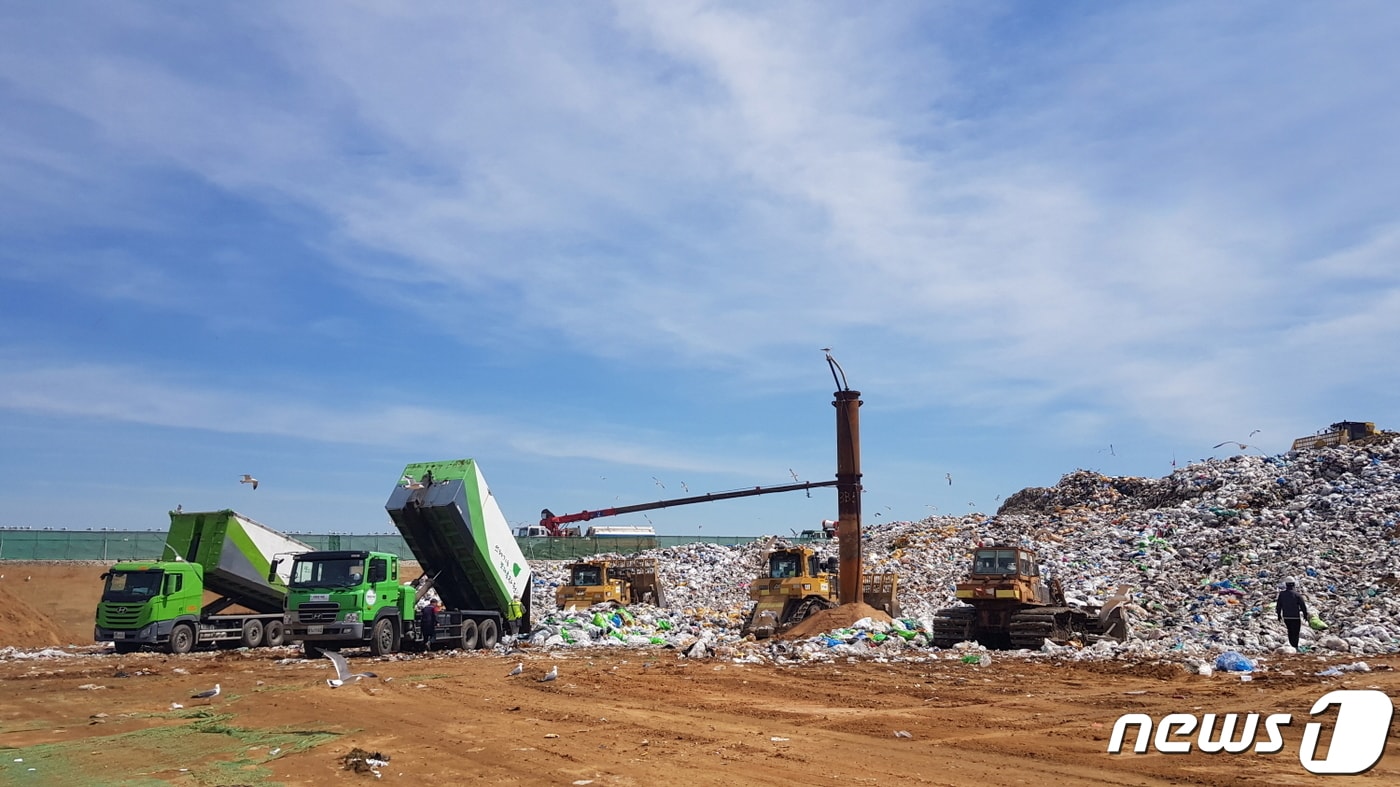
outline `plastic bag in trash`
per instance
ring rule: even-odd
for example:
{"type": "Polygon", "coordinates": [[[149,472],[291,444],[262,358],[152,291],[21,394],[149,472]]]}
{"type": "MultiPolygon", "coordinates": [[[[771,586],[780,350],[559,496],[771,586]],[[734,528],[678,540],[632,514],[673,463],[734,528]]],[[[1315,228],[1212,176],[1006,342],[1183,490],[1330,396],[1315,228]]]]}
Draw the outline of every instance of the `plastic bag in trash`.
{"type": "Polygon", "coordinates": [[[1254,666],[1251,660],[1239,653],[1234,651],[1228,651],[1219,655],[1215,663],[1215,668],[1219,670],[1241,672],[1251,672],[1254,666]]]}
{"type": "Polygon", "coordinates": [[[1309,621],[1309,625],[1312,630],[1317,631],[1327,630],[1328,626],[1324,621],[1322,621],[1318,615],[1313,614],[1309,621]]]}

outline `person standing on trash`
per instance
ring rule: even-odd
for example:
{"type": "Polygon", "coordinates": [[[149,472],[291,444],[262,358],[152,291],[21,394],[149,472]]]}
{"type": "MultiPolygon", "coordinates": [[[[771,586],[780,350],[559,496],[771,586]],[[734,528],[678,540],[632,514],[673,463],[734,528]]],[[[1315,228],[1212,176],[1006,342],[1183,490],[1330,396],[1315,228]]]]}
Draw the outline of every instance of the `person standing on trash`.
{"type": "Polygon", "coordinates": [[[1275,603],[1275,609],[1278,617],[1286,626],[1290,646],[1296,651],[1298,650],[1300,633],[1303,620],[1308,617],[1308,611],[1303,596],[1297,591],[1295,581],[1287,580],[1283,589],[1279,594],[1275,603]]]}

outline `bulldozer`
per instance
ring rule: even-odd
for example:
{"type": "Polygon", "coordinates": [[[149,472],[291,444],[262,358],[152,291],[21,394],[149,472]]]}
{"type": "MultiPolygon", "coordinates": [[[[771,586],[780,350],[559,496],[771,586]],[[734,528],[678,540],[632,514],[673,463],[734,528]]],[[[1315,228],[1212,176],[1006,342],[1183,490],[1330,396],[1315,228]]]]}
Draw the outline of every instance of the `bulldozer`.
{"type": "Polygon", "coordinates": [[[1378,431],[1373,422],[1361,422],[1342,421],[1331,424],[1328,428],[1313,435],[1294,439],[1290,450],[1298,451],[1335,446],[1348,443],[1361,442],[1385,433],[1378,431]]]}
{"type": "MultiPolygon", "coordinates": [[[[760,639],[780,633],[822,610],[839,605],[838,562],[836,557],[820,559],[814,549],[804,546],[783,546],[768,552],[766,571],[751,583],[750,594],[755,603],[741,631],[745,635],[751,634],[760,639]]],[[[897,577],[893,572],[863,574],[862,585],[864,602],[896,618],[900,613],[896,597],[897,577]]]]}
{"type": "Polygon", "coordinates": [[[1095,611],[1067,606],[1060,581],[1043,577],[1034,551],[1022,547],[988,546],[975,549],[970,574],[956,585],[956,596],[964,604],[937,611],[932,622],[933,645],[946,648],[964,641],[976,641],[988,648],[999,649],[1040,648],[1047,639],[1058,645],[1068,644],[1072,640],[1087,643],[1105,636],[1120,640],[1127,638],[1127,617],[1121,604],[1095,611]]]}
{"type": "Polygon", "coordinates": [[[571,606],[582,608],[604,603],[616,606],[625,606],[637,603],[646,603],[658,606],[666,605],[656,559],[635,558],[616,560],[594,558],[573,563],[568,568],[570,578],[568,584],[562,585],[556,590],[556,600],[560,608],[566,609],[571,606]]]}

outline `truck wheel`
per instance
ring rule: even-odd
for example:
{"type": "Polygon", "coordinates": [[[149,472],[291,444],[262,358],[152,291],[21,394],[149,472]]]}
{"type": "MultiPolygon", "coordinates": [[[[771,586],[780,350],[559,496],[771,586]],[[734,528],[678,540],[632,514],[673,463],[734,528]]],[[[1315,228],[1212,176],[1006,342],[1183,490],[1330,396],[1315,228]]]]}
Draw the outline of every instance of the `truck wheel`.
{"type": "Polygon", "coordinates": [[[395,653],[398,649],[398,632],[392,619],[385,617],[376,621],[372,630],[370,642],[370,648],[371,654],[377,657],[395,653]]]}
{"type": "Polygon", "coordinates": [[[489,619],[484,619],[479,622],[479,637],[478,646],[482,649],[491,649],[495,647],[499,640],[499,635],[497,623],[493,620],[489,619]]]}
{"type": "Polygon", "coordinates": [[[262,643],[264,631],[262,621],[255,619],[251,619],[244,622],[240,639],[240,646],[244,647],[253,648],[259,647],[262,643]]]}
{"type": "Polygon", "coordinates": [[[463,619],[461,626],[460,641],[460,647],[464,650],[472,650],[476,648],[479,640],[479,634],[478,625],[476,621],[472,619],[463,619]]]}
{"type": "Polygon", "coordinates": [[[180,623],[175,625],[171,631],[167,647],[169,653],[177,655],[187,654],[193,649],[196,637],[194,627],[188,623],[180,623]]]}
{"type": "Polygon", "coordinates": [[[284,644],[283,627],[283,622],[276,620],[271,620],[265,623],[263,633],[263,645],[270,647],[276,647],[284,644]]]}

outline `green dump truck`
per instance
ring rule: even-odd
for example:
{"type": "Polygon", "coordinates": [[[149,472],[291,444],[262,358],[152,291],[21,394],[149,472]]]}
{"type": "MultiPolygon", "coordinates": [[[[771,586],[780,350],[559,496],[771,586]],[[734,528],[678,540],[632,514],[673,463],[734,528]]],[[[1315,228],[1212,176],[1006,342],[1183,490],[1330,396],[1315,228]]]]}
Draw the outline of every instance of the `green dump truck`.
{"type": "Polygon", "coordinates": [[[183,654],[204,643],[253,647],[282,645],[284,641],[283,616],[286,577],[270,570],[278,556],[308,551],[310,547],[231,510],[198,513],[170,512],[171,524],[160,560],[119,562],[101,576],[106,582],[96,612],[95,641],[114,643],[117,652],[129,652],[145,647],[161,647],[173,654],[183,654]],[[217,596],[206,604],[206,593],[217,596]]]}
{"type": "Polygon", "coordinates": [[[468,649],[495,647],[501,636],[528,632],[531,572],[523,554],[474,459],[408,464],[385,507],[424,572],[421,583],[400,583],[399,556],[372,551],[329,551],[301,553],[293,558],[286,604],[287,635],[302,640],[307,656],[314,657],[323,650],[367,646],[374,655],[438,647],[468,649]],[[431,625],[417,613],[418,597],[430,587],[435,589],[444,607],[431,625]]]}

